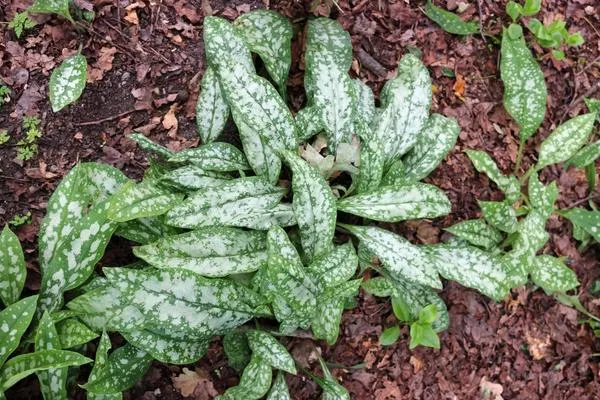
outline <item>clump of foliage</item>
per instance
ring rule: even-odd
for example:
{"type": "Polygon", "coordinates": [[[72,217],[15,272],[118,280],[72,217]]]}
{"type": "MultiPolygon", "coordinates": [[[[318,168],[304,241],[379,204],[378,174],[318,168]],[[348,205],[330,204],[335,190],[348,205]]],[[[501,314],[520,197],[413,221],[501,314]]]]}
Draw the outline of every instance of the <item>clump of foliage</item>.
{"type": "MultiPolygon", "coordinates": [[[[571,271],[549,256],[535,257],[542,235],[536,230],[552,209],[552,190],[540,184],[529,190],[528,216],[517,222],[512,205],[522,197],[517,180],[500,174],[483,154],[472,153],[472,159],[507,192],[507,202],[481,205],[488,222],[476,220],[473,227],[452,227],[456,240],[422,247],[376,224],[447,215],[452,205],[442,190],[421,181],[442,161],[460,132],[456,121],[430,112],[432,91],[430,75],[418,57],[408,53],[399,62],[398,75],[384,85],[379,109],[370,88],[349,76],[353,50],[349,36],[336,21],[321,18],[308,21],[305,56],[307,104],[294,117],[285,102],[285,85],[290,66],[292,27],[288,20],[273,12],[260,10],[241,15],[233,24],[215,16],[204,19],[205,52],[208,66],[202,80],[196,118],[202,146],[174,152],[136,133],[130,137],[156,158],[138,183],[107,164],[79,163],[65,176],[50,199],[39,232],[39,263],[42,276],[40,294],[19,301],[25,269],[19,242],[6,227],[0,243],[0,288],[6,308],[0,316],[11,332],[0,358],[0,392],[30,374],[37,373],[45,398],[67,398],[68,367],[93,361],[71,350],[100,337],[94,364],[84,388],[90,398],[118,398],[143,375],[152,361],[187,365],[201,359],[214,336],[221,336],[230,365],[242,372],[239,384],[223,393],[222,399],[290,398],[283,374],[297,374],[296,363],[279,338],[302,330],[333,345],[337,340],[343,309],[356,296],[361,285],[373,295],[391,297],[396,315],[411,325],[411,345],[439,346],[438,332],[448,327],[448,311],[438,292],[445,277],[477,290],[495,300],[502,300],[513,286],[525,283],[528,274],[548,291],[566,291],[575,285],[571,271]],[[136,263],[119,267],[96,268],[113,234],[135,242],[136,263]],[[243,150],[218,140],[230,116],[237,126],[243,150]],[[35,321],[24,347],[35,351],[10,358],[31,321],[35,321]],[[127,343],[112,351],[108,332],[119,332],[127,343]],[[500,245],[504,232],[511,236],[512,251],[506,254],[500,245]],[[252,53],[261,58],[268,76],[258,75],[252,53]],[[376,275],[365,282],[356,274],[359,265],[376,275]],[[542,272],[537,273],[513,260],[531,261],[542,272]]],[[[591,129],[589,114],[566,123],[543,146],[537,169],[559,161],[556,148],[567,146],[573,154],[583,143],[585,129],[591,129]]],[[[324,389],[324,398],[345,399],[350,397],[322,362],[323,377],[311,376],[324,389]]]]}
{"type": "Polygon", "coordinates": [[[28,12],[24,11],[25,12],[16,13],[12,20],[9,23],[8,27],[14,30],[16,36],[18,38],[22,37],[23,31],[33,28],[36,25],[34,21],[30,18],[28,12]]]}
{"type": "Polygon", "coordinates": [[[0,85],[0,107],[3,106],[6,102],[10,101],[10,99],[9,95],[12,93],[10,88],[9,87],[4,85],[0,85]]]}
{"type": "Polygon", "coordinates": [[[42,135],[40,118],[36,116],[24,116],[22,124],[23,132],[25,137],[17,143],[17,158],[24,161],[28,160],[34,157],[37,153],[38,148],[37,141],[42,135]]]}
{"type": "Polygon", "coordinates": [[[0,129],[0,145],[7,143],[10,139],[10,137],[7,130],[5,129],[0,129]]]}
{"type": "Polygon", "coordinates": [[[27,224],[31,222],[31,213],[32,212],[28,211],[25,213],[20,215],[16,215],[9,221],[9,225],[15,226],[15,227],[27,224]]]}

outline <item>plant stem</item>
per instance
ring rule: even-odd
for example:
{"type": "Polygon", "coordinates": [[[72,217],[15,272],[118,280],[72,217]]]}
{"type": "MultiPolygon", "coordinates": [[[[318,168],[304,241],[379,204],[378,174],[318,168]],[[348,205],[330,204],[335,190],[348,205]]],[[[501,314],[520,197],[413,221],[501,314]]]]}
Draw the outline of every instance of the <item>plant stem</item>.
{"type": "Polygon", "coordinates": [[[535,165],[529,168],[526,173],[522,176],[520,180],[520,184],[523,185],[527,180],[536,170],[535,165]]]}
{"type": "Polygon", "coordinates": [[[524,140],[520,140],[519,145],[516,163],[515,165],[514,172],[513,172],[516,176],[519,171],[520,168],[523,155],[525,141],[524,140]]]}

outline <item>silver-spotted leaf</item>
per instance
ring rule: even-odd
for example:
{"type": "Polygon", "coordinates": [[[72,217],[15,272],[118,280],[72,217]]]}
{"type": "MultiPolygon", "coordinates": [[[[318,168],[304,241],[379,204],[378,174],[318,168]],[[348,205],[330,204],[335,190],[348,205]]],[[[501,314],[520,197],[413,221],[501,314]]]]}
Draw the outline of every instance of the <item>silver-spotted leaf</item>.
{"type": "Polygon", "coordinates": [[[321,114],[318,108],[314,106],[307,106],[302,109],[296,114],[295,121],[297,128],[297,138],[299,142],[304,142],[324,130],[324,124],[321,117],[321,114]]]}
{"type": "Polygon", "coordinates": [[[208,16],[203,20],[203,35],[206,59],[210,67],[216,72],[229,63],[237,63],[244,67],[248,73],[255,73],[252,57],[249,49],[231,23],[223,18],[218,17],[208,16]]]}
{"type": "Polygon", "coordinates": [[[222,132],[224,128],[230,113],[229,107],[221,90],[216,73],[211,67],[207,67],[201,82],[201,87],[196,106],[196,123],[198,132],[202,143],[209,143],[215,141],[222,132]]]}
{"type": "Polygon", "coordinates": [[[453,147],[460,132],[460,127],[455,119],[445,117],[439,114],[432,114],[429,118],[425,126],[419,135],[413,148],[406,154],[402,160],[404,165],[403,171],[402,182],[406,183],[419,181],[429,175],[439,164],[453,147]]]}
{"type": "Polygon", "coordinates": [[[375,101],[373,92],[370,87],[360,80],[358,79],[353,79],[357,101],[357,118],[364,122],[367,126],[371,125],[375,117],[375,101]]]}
{"type": "Polygon", "coordinates": [[[147,244],[155,241],[163,237],[176,234],[180,232],[180,229],[166,225],[162,216],[158,217],[141,218],[122,223],[118,225],[115,235],[119,236],[136,243],[143,244],[147,244]]]}
{"type": "Polygon", "coordinates": [[[196,165],[190,164],[170,171],[160,177],[160,183],[179,190],[192,191],[219,186],[232,179],[230,175],[218,172],[206,170],[196,165]]]}
{"type": "Polygon", "coordinates": [[[176,330],[164,331],[154,328],[145,328],[147,329],[133,330],[121,333],[129,343],[138,348],[146,351],[155,359],[161,362],[171,364],[190,364],[199,360],[207,351],[210,340],[209,338],[190,338],[182,332],[176,330]]]}
{"type": "Polygon", "coordinates": [[[285,380],[284,374],[283,372],[279,372],[276,377],[266,398],[266,400],[290,400],[292,399],[289,392],[288,386],[285,380]]]}
{"type": "Polygon", "coordinates": [[[26,270],[24,256],[19,239],[9,228],[6,224],[0,235],[0,298],[6,307],[16,302],[19,298],[24,285],[27,271],[26,270]]]}
{"type": "Polygon", "coordinates": [[[272,208],[261,210],[254,210],[244,215],[240,215],[228,223],[232,226],[242,227],[257,230],[269,230],[274,225],[285,227],[296,225],[296,219],[292,205],[287,203],[281,203],[272,208]]]}
{"type": "Polygon", "coordinates": [[[335,246],[331,252],[313,261],[307,268],[319,291],[338,285],[345,282],[353,276],[358,265],[358,258],[351,242],[339,246],[335,246]]]}
{"type": "Polygon", "coordinates": [[[208,171],[228,172],[229,171],[248,170],[250,167],[243,153],[233,145],[223,142],[214,142],[205,144],[195,148],[185,149],[173,154],[169,161],[176,162],[190,162],[208,171]]]}
{"type": "Polygon", "coordinates": [[[153,244],[134,248],[134,254],[157,268],[183,268],[207,277],[221,277],[229,275],[256,271],[267,261],[266,240],[266,233],[258,231],[247,231],[235,228],[223,227],[211,227],[164,238],[153,244]]]}
{"type": "Polygon", "coordinates": [[[511,37],[509,30],[504,29],[502,37],[500,64],[501,79],[504,85],[503,103],[506,110],[515,120],[520,128],[519,134],[521,142],[524,142],[536,132],[545,117],[547,91],[543,73],[539,65],[531,53],[522,34],[518,37],[511,37]]]}
{"type": "Polygon", "coordinates": [[[513,251],[518,258],[520,258],[524,265],[530,265],[532,259],[537,251],[542,248],[549,238],[549,235],[545,228],[547,217],[541,212],[534,209],[528,213],[528,215],[519,222],[518,233],[513,245],[513,251]]]}
{"type": "Polygon", "coordinates": [[[520,195],[520,185],[515,176],[504,176],[492,158],[484,151],[467,150],[466,153],[469,158],[478,172],[485,173],[505,194],[507,200],[512,203],[519,199],[520,195]]]}
{"type": "Polygon", "coordinates": [[[257,355],[253,354],[252,358],[244,370],[242,376],[238,385],[227,390],[223,395],[216,398],[216,400],[257,400],[263,397],[268,391],[271,385],[272,377],[272,373],[271,366],[257,355]]]}
{"type": "Polygon", "coordinates": [[[243,370],[250,361],[252,354],[245,332],[240,330],[227,332],[223,337],[223,348],[229,365],[239,372],[243,371],[243,370]]]}
{"type": "MultiPolygon", "coordinates": [[[[108,352],[112,345],[109,337],[107,333],[103,332],[96,352],[94,365],[88,378],[88,382],[97,379],[101,372],[105,367],[108,361],[108,352]]],[[[98,394],[90,392],[87,392],[87,400],[122,400],[122,393],[118,392],[109,394],[98,394]]]]}
{"type": "Polygon", "coordinates": [[[536,165],[537,170],[549,165],[565,161],[574,156],[577,152],[585,143],[592,130],[597,113],[589,113],[572,118],[556,128],[542,143],[540,147],[538,161],[536,165]]]}
{"type": "Polygon", "coordinates": [[[337,210],[379,221],[396,222],[409,219],[432,218],[448,214],[451,209],[451,204],[444,192],[432,185],[423,183],[413,183],[404,185],[385,186],[371,192],[348,197],[337,202],[337,210]]]}
{"type": "Polygon", "coordinates": [[[79,53],[66,59],[56,68],[52,72],[49,84],[49,96],[51,105],[54,112],[58,112],[66,106],[74,102],[79,98],[85,87],[87,72],[87,61],[85,57],[79,53]]]}
{"type": "Polygon", "coordinates": [[[319,357],[319,361],[322,371],[323,369],[323,378],[313,376],[313,380],[323,389],[322,400],[351,400],[350,396],[347,390],[342,385],[338,383],[334,376],[331,373],[323,360],[319,357]]]}
{"type": "Polygon", "coordinates": [[[502,233],[495,228],[489,225],[482,219],[475,219],[463,221],[445,229],[446,230],[456,236],[465,240],[474,245],[485,249],[489,249],[497,245],[502,241],[503,237],[502,233]]]}
{"type": "Polygon", "coordinates": [[[564,293],[579,286],[579,282],[575,273],[558,258],[548,255],[540,255],[534,259],[533,264],[530,269],[531,278],[535,284],[543,288],[545,292],[550,294],[557,293],[564,293]]]}
{"type": "Polygon", "coordinates": [[[75,22],[70,14],[69,9],[70,4],[69,0],[36,0],[26,11],[34,13],[53,14],[57,14],[67,19],[74,24],[75,22]]]}
{"type": "Polygon", "coordinates": [[[339,329],[346,299],[356,297],[362,280],[358,279],[345,282],[337,286],[327,288],[317,299],[317,311],[313,319],[311,326],[315,338],[326,340],[331,346],[335,343],[339,335],[339,329]]]}
{"type": "Polygon", "coordinates": [[[362,282],[361,287],[368,293],[374,296],[381,297],[387,297],[395,295],[395,286],[390,279],[382,276],[378,276],[362,282]]]}
{"type": "Polygon", "coordinates": [[[295,361],[284,346],[280,343],[270,334],[266,332],[257,330],[248,330],[246,334],[250,348],[253,354],[258,356],[272,367],[292,374],[296,374],[295,361]]]}
{"type": "Polygon", "coordinates": [[[568,210],[561,213],[564,217],[568,218],[573,224],[583,229],[584,231],[593,236],[596,241],[600,242],[600,211],[593,211],[587,210],[580,208],[573,208],[568,210]]]}
{"type": "MultiPolygon", "coordinates": [[[[45,400],[52,400],[67,399],[67,394],[66,385],[68,368],[55,368],[37,372],[38,379],[40,384],[40,390],[45,400]]],[[[62,345],[53,321],[51,315],[46,312],[40,320],[35,335],[35,351],[56,349],[60,350],[62,345]]]]}
{"type": "Polygon", "coordinates": [[[10,305],[0,312],[0,368],[9,356],[18,346],[22,336],[27,329],[34,315],[38,296],[29,296],[10,305]]]}
{"type": "Polygon", "coordinates": [[[431,0],[428,0],[425,6],[424,11],[427,16],[435,22],[445,31],[453,34],[462,35],[469,35],[478,32],[478,23],[471,21],[463,21],[458,15],[441,8],[434,5],[431,0]]]}
{"type": "Polygon", "coordinates": [[[89,342],[99,336],[96,332],[93,331],[84,324],[76,319],[70,318],[56,323],[56,329],[63,349],[72,348],[89,342]]]}
{"type": "Polygon", "coordinates": [[[391,164],[385,173],[382,179],[380,186],[401,185],[403,180],[404,174],[404,164],[401,158],[397,158],[391,162],[391,164]]]}
{"type": "Polygon", "coordinates": [[[386,271],[392,276],[399,280],[407,280],[415,283],[440,289],[442,288],[442,284],[434,267],[431,257],[423,250],[419,247],[412,244],[403,237],[378,227],[357,226],[345,225],[339,224],[357,237],[366,248],[376,255],[385,266],[386,271]]]}
{"type": "Polygon", "coordinates": [[[309,260],[312,260],[326,254],[331,251],[337,213],[334,197],[328,184],[315,167],[311,166],[298,156],[287,151],[284,155],[285,160],[292,170],[293,174],[292,186],[293,194],[293,207],[299,229],[303,249],[309,260]]]}
{"type": "Polygon", "coordinates": [[[377,137],[371,135],[371,132],[364,121],[357,121],[356,126],[361,141],[360,156],[360,166],[358,175],[357,194],[367,193],[376,189],[380,186],[383,177],[385,158],[382,144],[377,137]]]}
{"type": "Polygon", "coordinates": [[[533,173],[529,178],[528,183],[528,193],[530,202],[532,207],[546,217],[547,219],[554,210],[554,204],[559,194],[556,182],[552,182],[546,186],[541,183],[538,178],[537,173],[533,173]]]}
{"type": "Polygon", "coordinates": [[[174,152],[152,141],[142,134],[140,133],[133,133],[127,136],[130,139],[136,142],[141,149],[147,152],[154,153],[159,155],[166,159],[173,157],[174,152]]]}
{"type": "Polygon", "coordinates": [[[504,232],[513,233],[518,230],[518,222],[514,208],[510,206],[507,202],[485,201],[477,201],[482,211],[484,217],[486,221],[496,228],[504,232]]]}
{"type": "Polygon", "coordinates": [[[110,200],[108,216],[111,220],[119,222],[124,222],[139,218],[146,218],[161,215],[165,213],[183,200],[183,194],[171,192],[157,185],[152,181],[142,181],[136,185],[132,180],[119,189],[110,200]]]}
{"type": "Polygon", "coordinates": [[[578,168],[584,168],[588,166],[588,165],[592,165],[594,161],[600,158],[600,141],[596,141],[583,147],[565,163],[564,167],[567,168],[572,165],[578,168]]]}

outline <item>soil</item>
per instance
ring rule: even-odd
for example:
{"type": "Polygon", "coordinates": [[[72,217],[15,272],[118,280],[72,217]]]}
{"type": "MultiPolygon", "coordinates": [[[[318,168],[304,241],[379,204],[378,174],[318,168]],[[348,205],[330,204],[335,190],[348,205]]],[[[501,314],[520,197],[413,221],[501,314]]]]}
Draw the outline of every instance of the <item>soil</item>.
{"type": "MultiPolygon", "coordinates": [[[[12,88],[11,101],[0,108],[0,129],[7,129],[12,140],[0,147],[0,226],[30,211],[31,222],[15,228],[27,253],[29,273],[26,288],[32,291],[39,288],[39,271],[35,259],[36,236],[50,193],[74,164],[81,161],[99,161],[118,167],[131,177],[139,178],[148,163],[144,154],[125,135],[136,130],[176,151],[198,144],[193,111],[204,66],[201,26],[205,13],[232,18],[257,7],[270,7],[291,18],[297,28],[288,90],[290,103],[295,111],[303,105],[302,26],[313,14],[335,18],[351,33],[355,59],[351,71],[379,93],[383,82],[394,74],[398,59],[408,51],[420,53],[432,76],[434,85],[433,111],[457,118],[462,130],[456,146],[428,180],[445,190],[453,205],[452,214],[442,219],[386,225],[417,243],[434,243],[446,238],[442,229],[462,220],[480,216],[476,199],[501,199],[501,193],[485,176],[476,172],[465,155],[464,149],[486,150],[506,173],[514,169],[518,145],[517,127],[503,109],[498,66],[498,44],[477,34],[464,38],[447,34],[423,15],[424,1],[342,0],[310,10],[310,0],[117,1],[94,0],[94,22],[74,27],[57,17],[39,16],[39,25],[18,39],[5,23],[0,23],[0,80],[12,88]],[[90,65],[89,82],[79,102],[53,114],[47,99],[48,74],[63,58],[76,52],[80,46],[90,65]],[[16,144],[23,136],[21,124],[23,115],[39,115],[43,132],[37,156],[25,162],[16,159],[16,144]]],[[[341,337],[334,347],[301,338],[290,339],[286,345],[308,370],[317,371],[314,354],[320,353],[332,365],[334,373],[356,399],[600,399],[600,343],[586,325],[579,324],[580,315],[532,286],[515,289],[511,296],[498,304],[454,283],[447,283],[441,294],[448,305],[451,321],[449,329],[441,334],[441,350],[408,349],[408,330],[403,327],[401,340],[389,347],[378,346],[378,335],[395,321],[389,303],[362,293],[355,308],[344,313],[341,337]]],[[[535,161],[539,143],[561,122],[584,111],[583,96],[597,97],[600,92],[600,5],[597,0],[545,0],[539,19],[546,21],[564,17],[571,32],[580,31],[586,39],[585,45],[567,49],[565,61],[554,61],[547,50],[533,46],[546,78],[549,93],[546,119],[537,134],[526,145],[522,171],[535,161]]],[[[600,246],[596,243],[580,253],[571,235],[572,226],[565,220],[553,215],[548,224],[551,238],[541,252],[564,257],[582,282],[578,292],[586,308],[600,314],[600,301],[589,294],[591,285],[600,277],[600,246]]],[[[237,373],[228,367],[218,339],[199,363],[186,367],[197,372],[200,382],[188,399],[207,399],[237,383],[237,373]]],[[[183,367],[154,363],[143,380],[124,396],[129,399],[183,399],[175,382],[183,367]]],[[[557,181],[560,188],[559,207],[584,206],[588,199],[598,199],[600,192],[589,193],[583,171],[553,166],[540,173],[542,182],[557,181]]],[[[483,32],[496,36],[509,21],[503,9],[505,2],[480,0],[468,2],[464,17],[480,19],[483,32]]],[[[287,377],[294,399],[318,399],[321,390],[303,374],[287,377]]],[[[127,241],[117,240],[112,244],[102,265],[123,265],[132,258],[127,241]]],[[[37,381],[32,377],[6,393],[9,399],[38,398],[37,381]]],[[[25,0],[14,0],[0,5],[0,21],[8,21],[31,3],[25,0]]],[[[449,0],[437,4],[453,10],[466,3],[449,0]]],[[[232,125],[225,136],[236,137],[232,125]]]]}

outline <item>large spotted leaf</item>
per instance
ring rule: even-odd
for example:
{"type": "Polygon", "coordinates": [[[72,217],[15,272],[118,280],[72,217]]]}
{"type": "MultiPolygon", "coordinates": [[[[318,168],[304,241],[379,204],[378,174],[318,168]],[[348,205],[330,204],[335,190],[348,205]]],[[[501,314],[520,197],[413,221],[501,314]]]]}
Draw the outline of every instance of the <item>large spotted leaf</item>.
{"type": "Polygon", "coordinates": [[[559,194],[557,185],[555,181],[546,186],[545,186],[539,181],[537,173],[533,173],[529,178],[528,183],[528,193],[531,206],[538,211],[544,216],[548,218],[554,209],[554,204],[559,194]]]}
{"type": "Polygon", "coordinates": [[[396,185],[382,187],[372,192],[353,196],[338,201],[337,210],[379,221],[396,222],[409,219],[426,218],[432,218],[448,214],[451,209],[451,204],[444,192],[432,185],[421,183],[412,183],[402,186],[396,185]]]}
{"type": "Polygon", "coordinates": [[[58,67],[54,69],[51,75],[49,85],[49,97],[53,112],[58,112],[66,106],[76,101],[82,93],[85,87],[87,72],[87,61],[85,57],[79,53],[64,60],[58,67]]]}
{"type": "Polygon", "coordinates": [[[321,116],[320,110],[314,106],[306,106],[297,113],[295,117],[295,121],[297,128],[297,138],[299,142],[304,142],[324,130],[324,125],[321,116]]]}
{"type": "Polygon", "coordinates": [[[506,110],[515,120],[521,129],[519,135],[522,143],[534,134],[542,122],[545,116],[547,91],[543,73],[539,65],[531,53],[522,34],[517,38],[510,36],[511,29],[504,29],[502,37],[500,64],[501,79],[504,85],[503,103],[506,110]]]}
{"type": "Polygon", "coordinates": [[[381,181],[381,186],[401,185],[404,178],[404,164],[401,158],[396,158],[398,159],[393,160],[384,175],[381,181]]]}
{"type": "Polygon", "coordinates": [[[231,176],[224,173],[206,170],[196,165],[190,164],[170,171],[161,176],[159,182],[163,184],[178,190],[188,191],[192,191],[214,187],[224,184],[228,180],[232,180],[231,176]]]}
{"type": "MultiPolygon", "coordinates": [[[[88,381],[96,380],[108,363],[108,352],[112,345],[109,337],[107,333],[103,332],[97,348],[93,367],[88,378],[88,381]]],[[[117,392],[109,394],[98,394],[90,392],[87,392],[87,400],[121,400],[122,396],[121,392],[117,392]]]]}
{"type": "Polygon", "coordinates": [[[510,206],[507,202],[485,201],[477,201],[482,211],[484,217],[486,221],[499,230],[509,233],[515,233],[518,229],[518,222],[514,208],[510,206]]]}
{"type": "Polygon", "coordinates": [[[231,144],[223,142],[213,142],[195,148],[185,149],[174,154],[169,160],[175,162],[190,162],[208,171],[228,172],[229,171],[248,170],[250,167],[243,153],[231,144]]]}
{"type": "Polygon", "coordinates": [[[87,343],[99,336],[96,332],[93,331],[84,324],[76,319],[71,318],[56,322],[56,329],[63,349],[73,348],[87,343]]]}
{"type": "Polygon", "coordinates": [[[491,180],[495,182],[498,186],[505,194],[507,200],[512,203],[519,199],[520,195],[520,185],[515,176],[504,176],[492,158],[485,152],[481,151],[467,150],[466,153],[469,158],[478,172],[485,173],[491,180]]]}
{"type": "Polygon", "coordinates": [[[257,271],[262,264],[267,262],[266,239],[266,233],[258,231],[247,231],[235,228],[221,227],[211,227],[164,238],[153,244],[134,248],[134,254],[157,268],[183,268],[207,277],[221,277],[229,275],[257,271]]]}
{"type": "Polygon", "coordinates": [[[455,119],[448,118],[438,114],[432,114],[429,118],[424,128],[417,138],[415,145],[403,159],[404,171],[401,181],[406,183],[419,181],[429,175],[439,164],[453,147],[460,132],[460,127],[455,119]]]}
{"type": "Polygon", "coordinates": [[[70,14],[69,9],[70,4],[69,0],[36,0],[26,11],[34,13],[50,14],[54,14],[59,15],[67,19],[74,24],[75,22],[70,14]]]}
{"type": "MultiPolygon", "coordinates": [[[[37,372],[37,376],[40,384],[40,390],[45,400],[62,399],[67,399],[67,394],[66,385],[68,368],[55,368],[37,372]]],[[[35,337],[35,351],[48,350],[56,349],[60,350],[62,347],[60,339],[51,316],[49,313],[44,313],[36,330],[35,337]]]]}
{"type": "Polygon", "coordinates": [[[239,218],[248,214],[271,209],[278,203],[283,195],[284,189],[272,185],[257,177],[251,177],[232,180],[222,185],[207,191],[198,191],[190,196],[180,204],[169,211],[166,217],[166,222],[170,225],[185,228],[196,228],[217,225],[226,225],[239,218]]]}
{"type": "Polygon", "coordinates": [[[456,236],[463,239],[476,246],[486,249],[490,249],[497,245],[502,241],[503,237],[502,233],[495,228],[489,225],[482,219],[475,219],[473,220],[469,220],[463,221],[445,229],[446,230],[456,236]]]}
{"type": "Polygon", "coordinates": [[[579,286],[579,282],[575,273],[558,258],[548,255],[540,255],[535,258],[530,270],[531,277],[534,283],[544,289],[544,291],[550,294],[557,293],[564,293],[579,286]]]}
{"type": "Polygon", "coordinates": [[[197,129],[202,143],[209,143],[214,141],[222,133],[230,113],[229,107],[221,90],[216,73],[211,67],[207,67],[201,82],[201,87],[196,106],[196,119],[197,129]]]}
{"type": "Polygon", "coordinates": [[[287,203],[281,203],[272,208],[261,210],[254,210],[244,215],[239,216],[230,222],[231,226],[241,227],[258,230],[268,230],[274,225],[285,227],[296,225],[296,219],[292,205],[287,203]]]}
{"type": "Polygon", "coordinates": [[[131,270],[120,268],[111,268],[104,271],[108,278],[124,295],[126,302],[140,309],[145,316],[149,327],[155,327],[166,332],[175,331],[187,332],[188,337],[203,337],[224,332],[242,324],[256,316],[269,314],[263,297],[242,285],[229,280],[205,278],[188,270],[180,269],[158,269],[131,270]]]}
{"type": "Polygon", "coordinates": [[[600,242],[600,211],[593,211],[587,210],[580,208],[573,208],[568,210],[561,213],[564,217],[568,218],[573,224],[575,226],[579,227],[589,234],[589,235],[593,236],[596,241],[600,242]]]}
{"type": "Polygon", "coordinates": [[[223,18],[209,16],[204,19],[203,25],[204,31],[203,31],[205,54],[209,66],[216,72],[229,63],[237,63],[243,66],[248,73],[255,73],[252,57],[249,49],[231,23],[223,18]]]}
{"type": "Polygon", "coordinates": [[[31,353],[21,355],[11,358],[0,370],[0,391],[4,391],[9,388],[22,379],[36,372],[51,369],[82,365],[92,361],[76,352],[52,349],[54,350],[42,350],[31,353]]]}
{"type": "Polygon", "coordinates": [[[486,252],[475,247],[462,245],[450,244],[440,244],[442,245],[429,246],[425,247],[425,251],[432,257],[435,267],[440,274],[447,279],[453,280],[463,285],[477,290],[489,297],[498,301],[504,298],[508,291],[506,285],[507,275],[501,261],[497,258],[486,252]]]}
{"type": "Polygon", "coordinates": [[[23,252],[18,238],[9,228],[7,224],[3,229],[0,235],[0,300],[7,306],[16,302],[19,298],[24,285],[27,272],[23,252]]]}
{"type": "Polygon", "coordinates": [[[136,348],[130,344],[126,344],[111,353],[103,366],[93,378],[88,380],[86,384],[81,386],[88,391],[97,394],[112,394],[121,392],[130,388],[141,379],[149,367],[152,361],[152,357],[146,352],[136,348]]]}
{"type": "Polygon", "coordinates": [[[517,236],[513,244],[513,252],[521,261],[525,265],[530,265],[533,258],[538,250],[542,248],[549,238],[549,235],[545,228],[546,222],[546,218],[542,212],[533,209],[528,215],[519,222],[517,236]]]}
{"type": "Polygon", "coordinates": [[[171,364],[190,364],[199,360],[206,353],[211,338],[190,338],[182,332],[175,330],[165,331],[155,328],[145,328],[147,329],[134,330],[126,332],[120,332],[128,342],[138,348],[146,351],[155,359],[161,362],[171,364]]]}
{"type": "Polygon", "coordinates": [[[241,330],[234,330],[227,333],[223,336],[223,349],[227,358],[228,364],[238,372],[242,371],[250,361],[252,354],[252,352],[249,346],[245,331],[241,330]]]}
{"type": "Polygon", "coordinates": [[[351,242],[339,246],[335,246],[331,252],[313,261],[307,268],[310,275],[314,281],[319,291],[336,286],[345,282],[353,276],[358,265],[358,258],[351,242]]]}
{"type": "Polygon", "coordinates": [[[29,296],[10,305],[0,312],[0,366],[2,366],[8,357],[18,346],[22,336],[27,329],[34,315],[38,296],[29,296]]]}
{"type": "Polygon", "coordinates": [[[293,34],[292,26],[288,19],[277,13],[269,10],[259,9],[243,14],[235,20],[234,25],[238,33],[251,51],[259,55],[263,61],[268,72],[277,85],[282,96],[285,96],[286,90],[286,84],[291,62],[291,41],[293,34]]]}
{"type": "Polygon", "coordinates": [[[357,190],[358,194],[367,193],[378,188],[381,182],[383,177],[385,158],[382,144],[377,137],[373,136],[371,130],[362,119],[356,122],[356,128],[360,138],[361,143],[360,152],[360,166],[357,181],[357,190]]]}
{"type": "Polygon", "coordinates": [[[462,20],[458,15],[436,6],[435,6],[431,0],[427,0],[424,10],[425,14],[436,23],[445,31],[453,34],[462,35],[469,35],[478,32],[478,26],[476,22],[471,21],[467,22],[462,20]]]}
{"type": "Polygon", "coordinates": [[[542,143],[540,147],[538,161],[536,165],[537,170],[549,165],[562,162],[567,160],[577,153],[577,152],[585,143],[593,128],[596,115],[596,113],[589,113],[571,119],[557,127],[542,143]]]}
{"type": "Polygon", "coordinates": [[[289,392],[288,386],[285,380],[284,374],[283,372],[279,372],[276,377],[266,398],[266,400],[290,400],[292,399],[289,392]]]}
{"type": "Polygon", "coordinates": [[[307,31],[305,60],[306,66],[305,85],[309,101],[309,105],[318,110],[323,127],[329,139],[329,145],[335,153],[340,143],[351,143],[357,102],[356,100],[355,85],[348,73],[351,65],[351,57],[346,56],[353,51],[349,35],[337,21],[324,18],[319,18],[309,21],[307,31]]]}
{"type": "Polygon", "coordinates": [[[335,200],[328,184],[315,167],[311,166],[298,156],[287,151],[284,155],[285,160],[292,170],[293,174],[292,186],[293,194],[293,207],[298,225],[303,249],[309,260],[323,256],[332,249],[332,240],[334,235],[336,218],[336,209],[335,200]]]}
{"type": "Polygon", "coordinates": [[[345,304],[348,298],[354,298],[357,294],[361,283],[361,279],[348,281],[334,287],[330,287],[323,292],[317,299],[317,310],[311,324],[311,328],[314,334],[315,338],[326,340],[331,346],[335,343],[339,335],[339,328],[345,304]]]}
{"type": "Polygon", "coordinates": [[[411,54],[407,54],[399,61],[398,76],[385,84],[381,96],[382,109],[376,124],[375,134],[383,145],[386,158],[388,164],[397,156],[403,155],[415,144],[419,134],[425,126],[428,119],[432,93],[430,76],[426,68],[418,58],[411,54]]]}
{"type": "Polygon", "coordinates": [[[358,238],[362,244],[371,252],[375,254],[384,265],[387,272],[393,277],[399,280],[406,280],[415,283],[440,289],[442,288],[442,284],[434,267],[431,257],[420,247],[413,245],[401,236],[380,228],[375,227],[344,225],[339,224],[358,238]]]}
{"type": "Polygon", "coordinates": [[[143,150],[150,153],[154,153],[166,159],[173,157],[174,152],[152,141],[145,136],[141,133],[133,133],[129,135],[128,134],[128,138],[137,143],[138,146],[143,150]]]}
{"type": "Polygon", "coordinates": [[[600,157],[600,141],[596,141],[583,147],[565,163],[564,167],[567,168],[572,165],[578,168],[584,168],[588,166],[594,164],[592,163],[600,157]]]}
{"type": "Polygon", "coordinates": [[[319,361],[321,368],[323,371],[323,378],[312,376],[313,380],[322,388],[323,392],[321,399],[324,400],[351,400],[350,396],[347,390],[342,385],[337,382],[335,378],[331,373],[323,360],[319,356],[319,361]]]}
{"type": "Polygon", "coordinates": [[[160,216],[161,217],[140,218],[119,224],[114,234],[136,243],[143,244],[147,244],[155,241],[163,237],[173,235],[179,233],[180,229],[169,226],[164,223],[164,217],[160,216]]]}
{"type": "Polygon", "coordinates": [[[218,396],[215,400],[237,400],[241,399],[248,400],[257,400],[263,397],[268,391],[271,385],[272,377],[272,371],[271,367],[267,362],[257,355],[253,353],[251,360],[244,370],[238,385],[227,390],[222,396],[218,396]]]}
{"type": "Polygon", "coordinates": [[[183,200],[183,194],[178,193],[174,193],[159,186],[153,181],[143,181],[137,184],[132,181],[130,181],[124,185],[112,196],[109,206],[108,218],[117,222],[124,222],[139,218],[146,218],[161,215],[165,213],[183,200]]]}
{"type": "Polygon", "coordinates": [[[266,332],[257,330],[251,330],[246,332],[248,343],[253,354],[258,356],[272,367],[292,374],[296,374],[295,361],[284,346],[280,343],[270,334],[266,332]]]}

